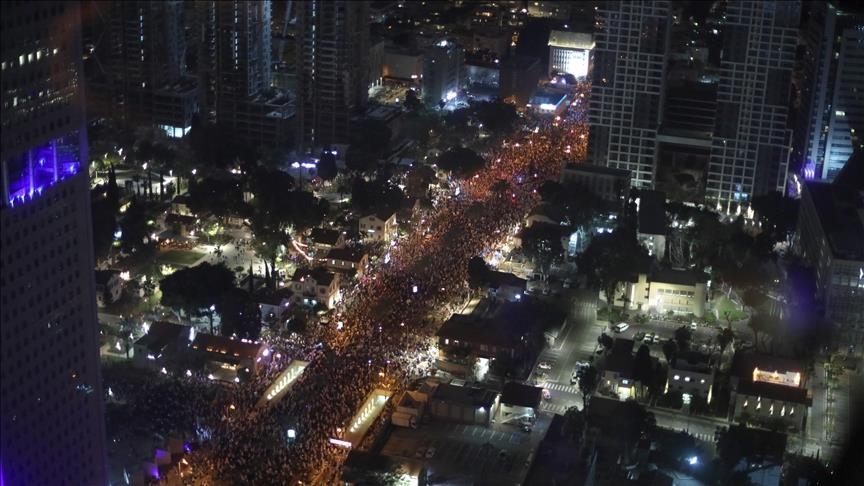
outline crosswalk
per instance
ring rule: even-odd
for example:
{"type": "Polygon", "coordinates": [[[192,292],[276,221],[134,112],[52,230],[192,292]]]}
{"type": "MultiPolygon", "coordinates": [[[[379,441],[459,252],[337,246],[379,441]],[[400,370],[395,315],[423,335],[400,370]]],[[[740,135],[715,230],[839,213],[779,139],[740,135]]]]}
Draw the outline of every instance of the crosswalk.
{"type": "Polygon", "coordinates": [[[544,387],[550,390],[558,391],[573,394],[577,394],[579,389],[574,386],[557,383],[547,383],[544,387]]]}
{"type": "Polygon", "coordinates": [[[549,403],[550,402],[543,402],[540,407],[542,411],[545,411],[560,415],[564,415],[568,407],[562,405],[549,403]]]}

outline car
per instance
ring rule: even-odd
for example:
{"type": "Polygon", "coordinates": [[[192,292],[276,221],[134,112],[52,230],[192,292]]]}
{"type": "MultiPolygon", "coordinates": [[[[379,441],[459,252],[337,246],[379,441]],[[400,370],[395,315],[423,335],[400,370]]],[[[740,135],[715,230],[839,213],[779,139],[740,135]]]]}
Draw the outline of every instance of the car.
{"type": "Polygon", "coordinates": [[[658,344],[661,342],[661,338],[659,335],[655,335],[652,342],[654,343],[652,344],[658,344]]]}
{"type": "Polygon", "coordinates": [[[636,333],[634,337],[634,341],[642,341],[646,334],[644,331],[640,331],[636,333]]]}
{"type": "Polygon", "coordinates": [[[616,333],[621,333],[625,331],[630,328],[629,324],[625,323],[618,323],[612,330],[616,333]]]}
{"type": "Polygon", "coordinates": [[[575,372],[571,375],[570,384],[572,385],[577,384],[581,376],[579,371],[575,372]]]}
{"type": "Polygon", "coordinates": [[[591,365],[592,364],[588,361],[581,360],[583,361],[577,361],[575,365],[575,366],[577,369],[581,368],[585,368],[591,365]]]}
{"type": "Polygon", "coordinates": [[[643,342],[647,344],[648,344],[652,343],[655,335],[654,333],[648,333],[643,336],[643,342]]]}
{"type": "Polygon", "coordinates": [[[433,458],[436,452],[436,448],[434,447],[429,447],[426,452],[425,454],[425,458],[428,459],[429,459],[433,458]]]}
{"type": "Polygon", "coordinates": [[[692,321],[690,327],[691,331],[696,331],[697,329],[697,323],[692,321]]]}
{"type": "Polygon", "coordinates": [[[546,400],[552,399],[551,398],[551,393],[548,389],[544,388],[542,390],[542,398],[546,400]]]}
{"type": "Polygon", "coordinates": [[[553,366],[549,363],[545,361],[542,361],[537,364],[538,368],[542,370],[550,370],[552,367],[553,366]]]}

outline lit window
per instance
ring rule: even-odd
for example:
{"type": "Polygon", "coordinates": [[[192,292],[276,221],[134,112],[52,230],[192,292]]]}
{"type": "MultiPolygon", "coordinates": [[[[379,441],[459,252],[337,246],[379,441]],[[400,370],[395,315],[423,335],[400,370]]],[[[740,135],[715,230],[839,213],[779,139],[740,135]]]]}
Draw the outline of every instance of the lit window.
{"type": "Polygon", "coordinates": [[[761,401],[757,401],[757,403],[756,410],[760,410],[761,408],[761,401]]]}
{"type": "Polygon", "coordinates": [[[781,417],[785,416],[786,410],[785,404],[781,409],[780,414],[781,417]]]}
{"type": "Polygon", "coordinates": [[[773,402],[772,404],[769,408],[769,414],[772,415],[773,415],[774,411],[774,407],[773,402]]]}
{"type": "Polygon", "coordinates": [[[685,383],[686,382],[690,382],[690,377],[688,376],[684,378],[685,383]]]}
{"type": "Polygon", "coordinates": [[[844,117],[846,116],[845,111],[840,110],[836,110],[835,113],[836,116],[839,117],[844,117]]]}
{"type": "Polygon", "coordinates": [[[700,382],[702,384],[706,383],[705,382],[705,379],[701,379],[700,382]]]}
{"type": "Polygon", "coordinates": [[[674,375],[674,380],[678,380],[680,379],[680,375],[674,375]]]}
{"type": "Polygon", "coordinates": [[[747,408],[749,403],[749,400],[745,400],[743,404],[742,408],[747,408]]]}
{"type": "Polygon", "coordinates": [[[790,416],[794,414],[794,407],[790,407],[789,414],[790,416]]]}

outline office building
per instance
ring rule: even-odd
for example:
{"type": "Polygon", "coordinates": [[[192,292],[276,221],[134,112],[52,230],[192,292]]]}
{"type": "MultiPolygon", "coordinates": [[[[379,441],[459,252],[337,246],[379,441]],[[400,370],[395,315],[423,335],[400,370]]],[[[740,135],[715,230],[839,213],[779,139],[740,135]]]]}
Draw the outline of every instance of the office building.
{"type": "Polygon", "coordinates": [[[671,20],[670,1],[607,1],[596,10],[596,22],[592,92],[589,109],[591,129],[588,147],[589,159],[596,164],[630,171],[632,186],[649,188],[653,185],[657,130],[660,124],[671,20]]]}
{"type": "Polygon", "coordinates": [[[848,160],[833,182],[808,181],[803,184],[800,207],[794,243],[794,248],[815,271],[818,296],[824,305],[826,317],[838,326],[838,344],[864,346],[864,195],[864,152],[858,152],[848,160]]]}
{"type": "Polygon", "coordinates": [[[551,30],[548,43],[549,49],[549,76],[556,74],[569,74],[577,77],[584,77],[588,75],[592,49],[595,47],[592,33],[582,33],[551,30]]]}
{"type": "Polygon", "coordinates": [[[369,2],[362,0],[353,1],[339,0],[312,0],[297,3],[297,64],[298,144],[302,150],[347,143],[350,135],[352,117],[364,110],[368,99],[369,15],[369,2]]]}
{"type": "Polygon", "coordinates": [[[434,102],[445,101],[449,102],[455,99],[465,80],[465,71],[463,49],[452,41],[442,40],[432,46],[428,47],[423,58],[424,62],[423,69],[423,88],[424,98],[429,99],[434,102]]]}
{"type": "Polygon", "coordinates": [[[293,103],[286,94],[272,87],[273,59],[271,32],[271,2],[267,0],[252,2],[234,1],[203,1],[195,3],[196,29],[200,36],[197,40],[199,85],[202,110],[208,120],[230,128],[234,136],[252,145],[279,145],[289,140],[291,119],[295,116],[293,103]]]}
{"type": "Polygon", "coordinates": [[[805,177],[832,180],[855,149],[863,149],[864,117],[864,15],[845,13],[824,1],[813,3],[805,31],[805,50],[799,88],[799,106],[793,141],[797,165],[803,167],[805,177]]]}
{"type": "Polygon", "coordinates": [[[193,117],[198,111],[198,98],[197,83],[193,76],[188,76],[185,69],[186,43],[184,28],[183,2],[170,0],[165,2],[142,1],[117,1],[109,2],[89,1],[83,4],[91,44],[86,55],[86,64],[88,115],[92,117],[107,117],[121,120],[131,125],[153,125],[161,127],[169,136],[180,137],[189,132],[193,117]]]}
{"type": "Polygon", "coordinates": [[[0,133],[2,188],[0,207],[0,301],[0,332],[0,410],[0,446],[1,482],[6,485],[103,485],[107,484],[105,431],[94,276],[94,268],[83,88],[80,6],[77,2],[2,2],[2,129],[0,133]]]}
{"type": "Polygon", "coordinates": [[[757,195],[784,190],[790,152],[791,132],[788,126],[789,99],[791,74],[794,61],[801,2],[793,1],[730,1],[726,6],[724,21],[721,26],[723,42],[717,97],[717,120],[713,137],[706,189],[706,199],[718,202],[729,210],[734,210],[757,195]]]}

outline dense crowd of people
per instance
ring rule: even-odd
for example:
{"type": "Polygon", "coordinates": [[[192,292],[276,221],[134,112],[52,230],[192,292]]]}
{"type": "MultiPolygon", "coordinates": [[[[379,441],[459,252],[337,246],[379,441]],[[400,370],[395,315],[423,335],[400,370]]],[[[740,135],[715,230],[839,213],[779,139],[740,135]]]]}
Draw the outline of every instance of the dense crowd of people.
{"type": "Polygon", "coordinates": [[[487,156],[487,167],[465,181],[460,181],[458,195],[438,201],[434,210],[416,231],[390,248],[391,259],[368,274],[351,290],[328,324],[309,330],[309,337],[293,342],[273,340],[269,343],[275,354],[273,360],[253,380],[211,406],[212,413],[201,422],[209,424],[206,436],[211,438],[192,458],[193,484],[286,484],[297,479],[327,481],[328,475],[336,473],[347,451],[331,444],[327,439],[339,437],[367,395],[377,386],[404,388],[410,380],[425,373],[433,365],[429,343],[440,321],[442,307],[467,298],[467,261],[500,244],[537,200],[537,186],[547,179],[557,179],[563,161],[584,159],[588,128],[583,107],[579,106],[554,119],[531,120],[533,125],[487,156]],[[257,400],[290,359],[302,359],[311,362],[283,399],[269,408],[256,408],[257,400]],[[296,437],[285,436],[288,429],[296,431],[296,437]]]}

